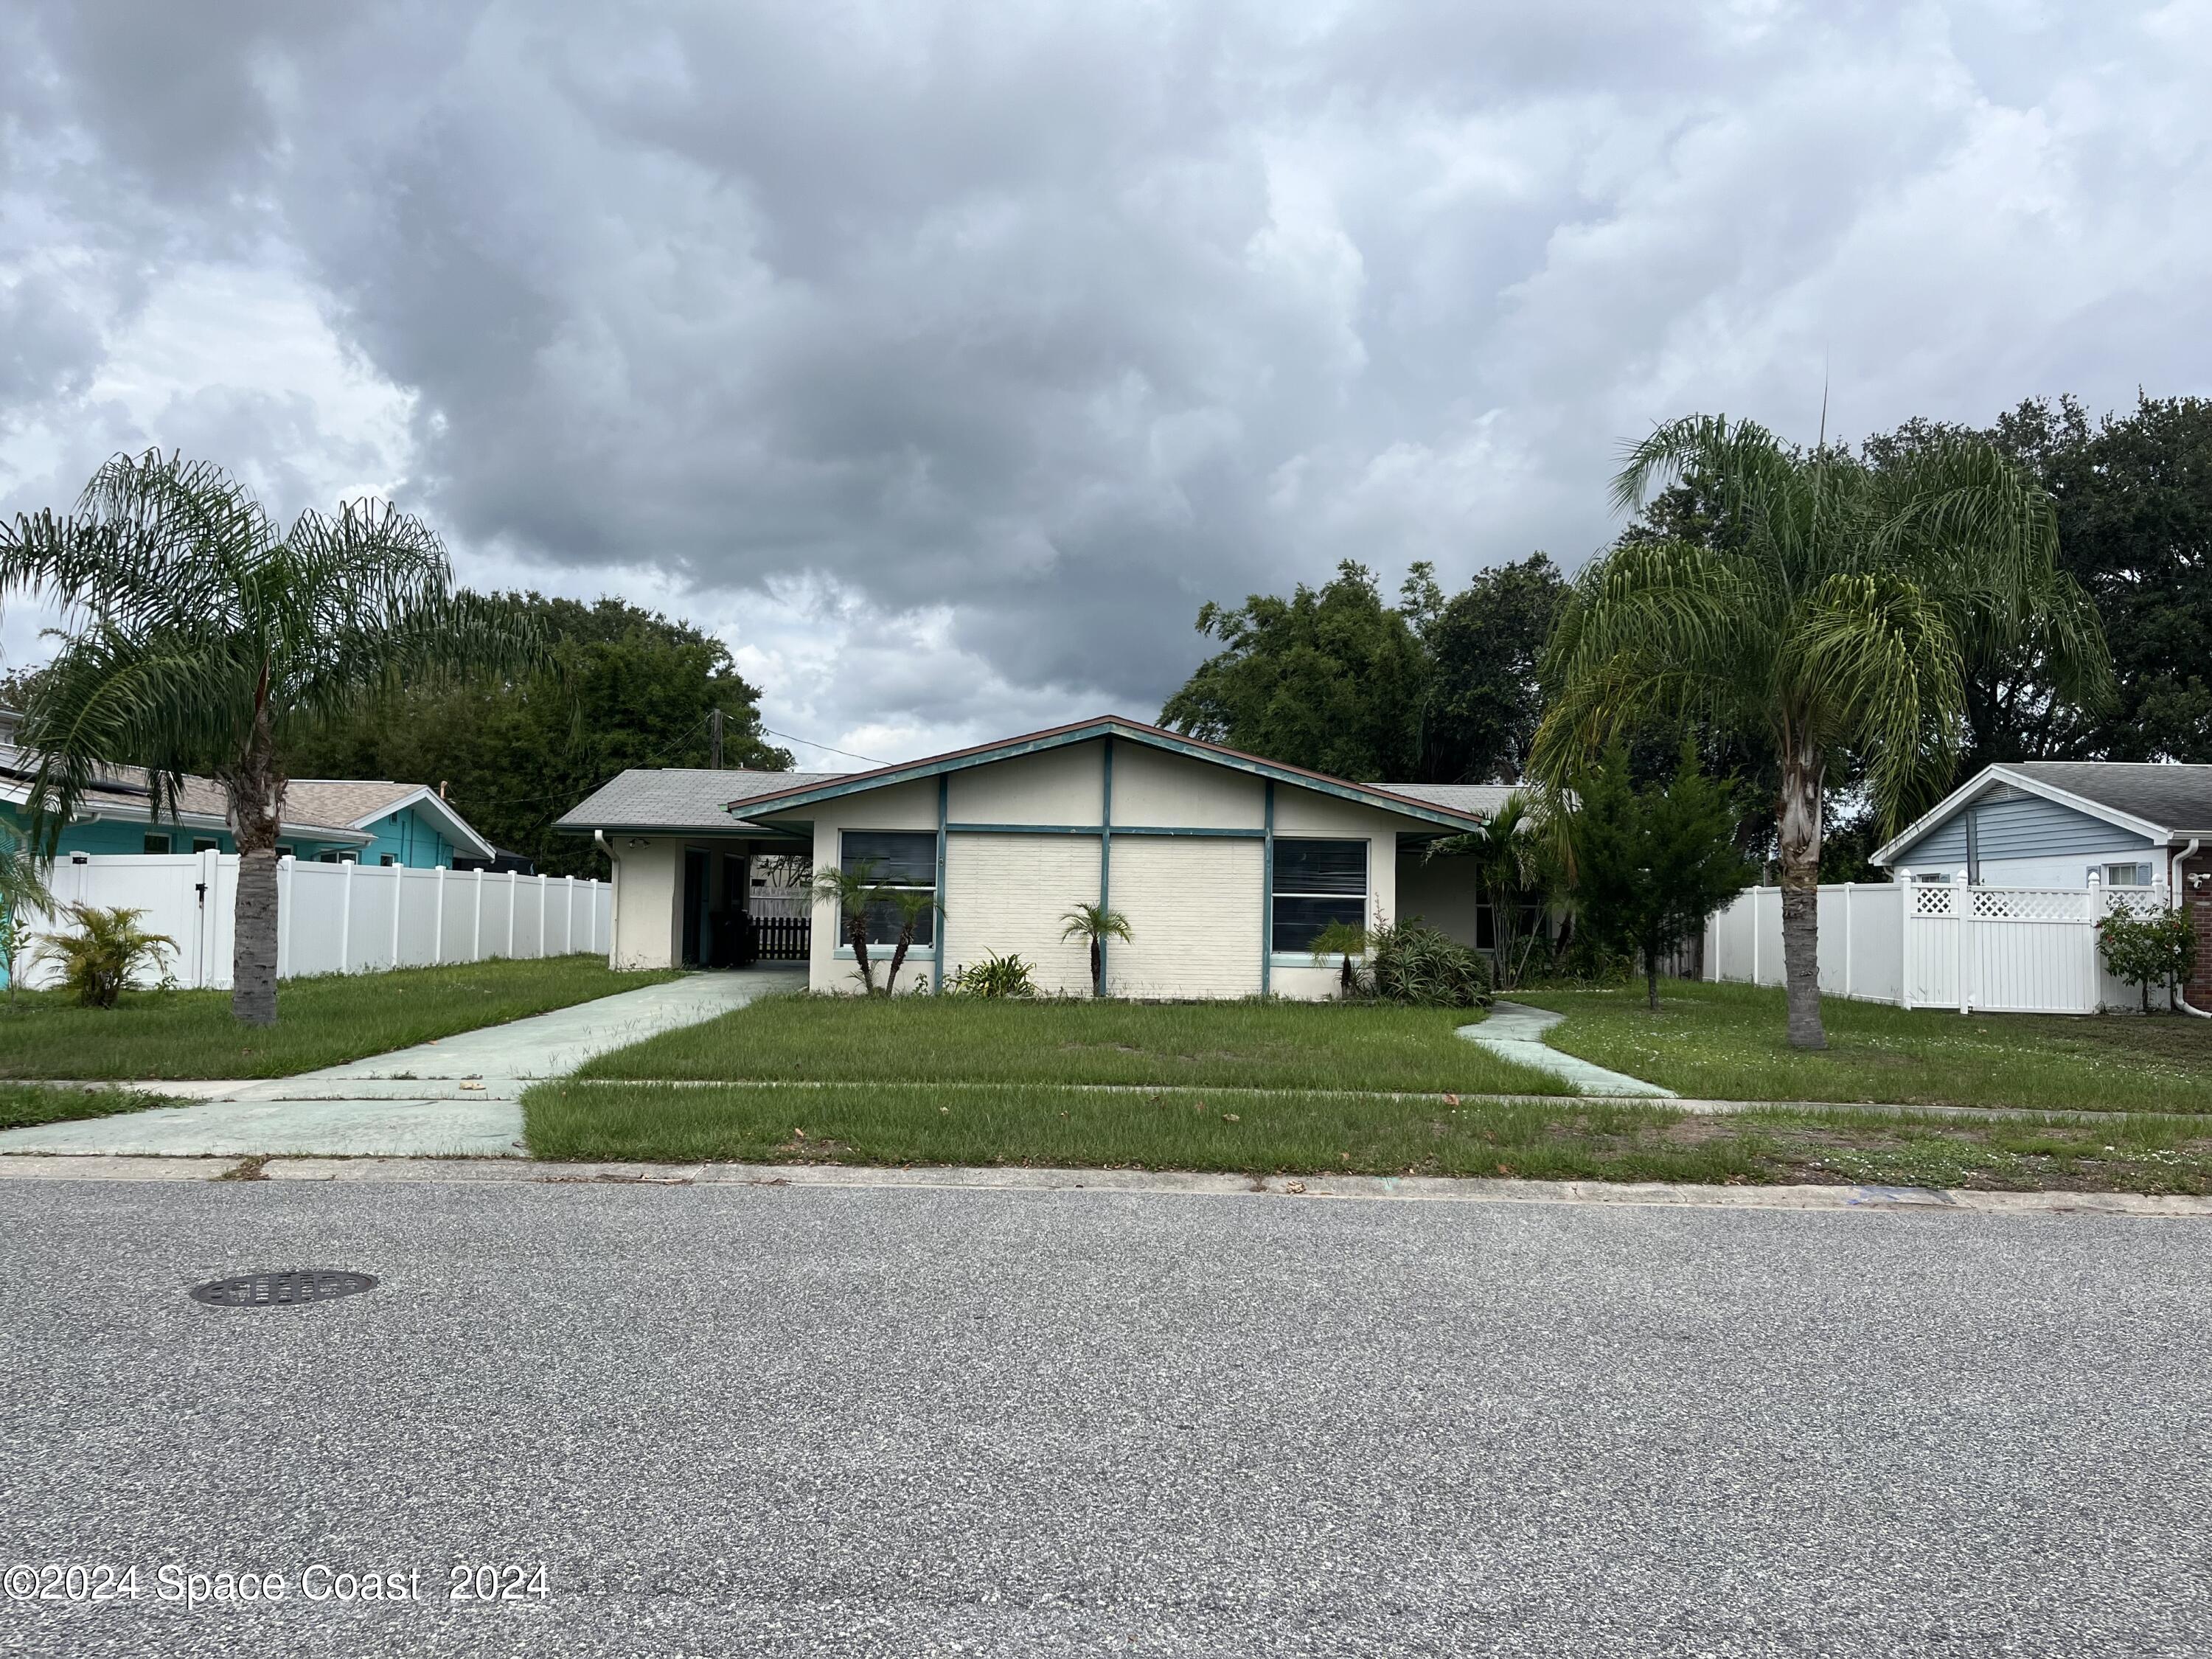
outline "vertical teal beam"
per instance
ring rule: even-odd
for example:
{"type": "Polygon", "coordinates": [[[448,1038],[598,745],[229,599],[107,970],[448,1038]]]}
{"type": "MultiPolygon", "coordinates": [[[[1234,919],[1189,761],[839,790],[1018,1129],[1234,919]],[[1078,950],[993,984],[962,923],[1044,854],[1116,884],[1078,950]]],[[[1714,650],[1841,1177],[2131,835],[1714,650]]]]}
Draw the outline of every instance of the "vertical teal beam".
{"type": "Polygon", "coordinates": [[[1273,845],[1274,815],[1274,782],[1270,779],[1264,784],[1262,927],[1261,974],[1262,996],[1271,994],[1273,942],[1273,845]]]}
{"type": "MultiPolygon", "coordinates": [[[[1110,908],[1110,859],[1113,818],[1113,780],[1114,742],[1110,733],[1103,739],[1100,890],[1098,903],[1102,912],[1110,908]]],[[[1101,992],[1108,982],[1108,940],[1102,935],[1099,939],[1101,992]]]]}
{"type": "Polygon", "coordinates": [[[935,899],[937,912],[933,919],[934,939],[933,992],[942,992],[945,983],[946,916],[944,908],[946,888],[946,825],[948,816],[949,774],[940,774],[939,779],[936,846],[936,874],[935,899]]]}

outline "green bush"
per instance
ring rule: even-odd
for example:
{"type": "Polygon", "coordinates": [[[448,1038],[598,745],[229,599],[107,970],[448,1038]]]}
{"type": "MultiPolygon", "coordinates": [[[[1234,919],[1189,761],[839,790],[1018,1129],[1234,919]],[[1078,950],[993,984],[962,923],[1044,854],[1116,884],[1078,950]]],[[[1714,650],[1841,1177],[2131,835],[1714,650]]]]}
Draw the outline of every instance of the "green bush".
{"type": "Polygon", "coordinates": [[[1364,991],[1380,1000],[1424,1006],[1487,1007],[1492,1000],[1492,981],[1489,961],[1481,953],[1417,921],[1378,928],[1368,935],[1364,991]]]}
{"type": "Polygon", "coordinates": [[[2187,915],[2176,909],[2143,917],[2117,911],[2104,916],[2098,923],[2099,948],[2107,969],[2115,976],[2140,987],[2142,1011],[2148,1013],[2150,988],[2154,983],[2166,985],[2171,1003],[2173,983],[2187,980],[2193,965],[2196,948],[2194,929],[2187,915]]]}
{"type": "Polygon", "coordinates": [[[142,969],[162,968],[164,957],[176,949],[173,938],[143,932],[137,924],[146,911],[136,908],[105,909],[80,903],[64,905],[61,913],[76,924],[75,932],[42,934],[37,960],[57,964],[64,987],[75,992],[81,1006],[111,1009],[142,969]]]}
{"type": "Polygon", "coordinates": [[[1028,999],[1036,995],[1031,968],[1015,952],[1002,956],[993,952],[976,963],[963,965],[949,976],[945,988],[945,994],[991,999],[1028,999]]]}

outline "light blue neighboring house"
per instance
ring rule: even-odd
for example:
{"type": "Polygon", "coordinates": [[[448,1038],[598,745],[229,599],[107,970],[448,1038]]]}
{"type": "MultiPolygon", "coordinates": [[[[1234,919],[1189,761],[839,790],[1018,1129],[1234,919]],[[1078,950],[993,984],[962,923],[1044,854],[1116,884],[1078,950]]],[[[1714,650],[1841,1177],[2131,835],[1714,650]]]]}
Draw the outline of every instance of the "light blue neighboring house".
{"type": "MultiPolygon", "coordinates": [[[[453,867],[456,855],[489,862],[497,850],[433,789],[419,785],[379,780],[296,780],[288,786],[278,849],[304,861],[356,862],[420,868],[453,867]]],[[[222,791],[212,779],[189,775],[182,781],[174,816],[155,818],[143,774],[121,768],[98,780],[58,839],[57,857],[237,851],[222,791]]],[[[0,714],[0,824],[27,838],[30,826],[27,804],[36,765],[33,757],[8,742],[5,717],[0,714]]]]}
{"type": "Polygon", "coordinates": [[[2212,765],[2103,762],[2024,762],[1988,767],[1871,856],[1871,862],[1900,879],[1951,881],[1963,872],[1973,884],[2081,889],[2094,877],[2104,886],[2161,886],[2174,894],[2191,892],[2212,877],[2212,765]]]}

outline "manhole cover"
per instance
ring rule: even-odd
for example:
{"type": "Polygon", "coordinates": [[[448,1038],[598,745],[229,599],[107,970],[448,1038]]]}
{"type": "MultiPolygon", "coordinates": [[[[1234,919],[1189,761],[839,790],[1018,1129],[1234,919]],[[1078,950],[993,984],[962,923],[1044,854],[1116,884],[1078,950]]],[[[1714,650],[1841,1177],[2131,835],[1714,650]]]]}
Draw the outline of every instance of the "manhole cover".
{"type": "Polygon", "coordinates": [[[246,1274],[198,1285],[189,1292],[193,1300],[213,1305],[242,1307],[286,1306],[334,1299],[368,1291],[379,1283],[374,1277],[357,1273],[326,1270],[287,1270],[246,1274]]]}

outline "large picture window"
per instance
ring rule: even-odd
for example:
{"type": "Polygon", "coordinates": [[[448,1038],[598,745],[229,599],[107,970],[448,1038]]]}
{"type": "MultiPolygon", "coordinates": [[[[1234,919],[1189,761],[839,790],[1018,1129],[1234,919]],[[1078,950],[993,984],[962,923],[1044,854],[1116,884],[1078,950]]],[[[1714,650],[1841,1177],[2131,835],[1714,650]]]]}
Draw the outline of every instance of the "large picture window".
{"type": "Polygon", "coordinates": [[[1281,952],[1307,952],[1321,933],[1334,921],[1364,927],[1367,920],[1369,884],[1369,843],[1364,840],[1312,840],[1277,838],[1273,842],[1273,949],[1281,952]]]}
{"type": "MultiPolygon", "coordinates": [[[[937,837],[933,832],[846,831],[840,837],[841,867],[850,876],[867,872],[882,886],[934,893],[937,884],[937,837]]],[[[902,922],[896,905],[887,902],[869,906],[866,919],[869,944],[895,945],[902,922]]],[[[915,924],[914,942],[917,946],[934,945],[934,911],[923,915],[915,924]]]]}

